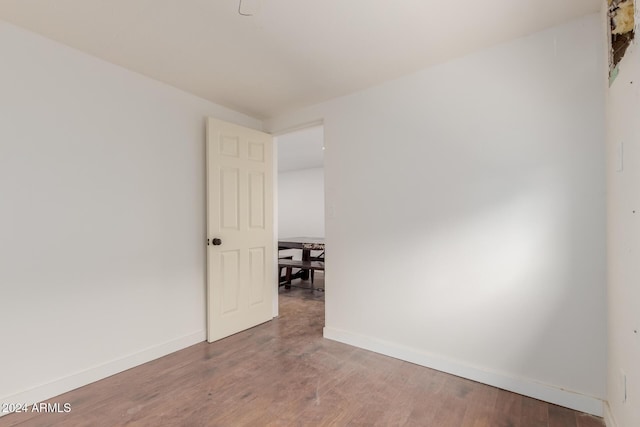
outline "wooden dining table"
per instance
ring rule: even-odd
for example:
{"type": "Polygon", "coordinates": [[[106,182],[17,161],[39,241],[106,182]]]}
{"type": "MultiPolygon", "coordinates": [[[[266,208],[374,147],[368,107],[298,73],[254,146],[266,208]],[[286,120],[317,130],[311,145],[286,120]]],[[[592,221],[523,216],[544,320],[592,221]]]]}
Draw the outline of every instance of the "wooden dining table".
{"type": "MultiPolygon", "coordinates": [[[[311,258],[311,251],[324,251],[325,247],[324,238],[320,237],[290,237],[286,238],[282,238],[278,240],[278,250],[294,249],[298,249],[302,250],[302,261],[309,261],[311,258]]],[[[309,275],[309,270],[301,270],[301,278],[304,280],[308,279],[309,275]]]]}

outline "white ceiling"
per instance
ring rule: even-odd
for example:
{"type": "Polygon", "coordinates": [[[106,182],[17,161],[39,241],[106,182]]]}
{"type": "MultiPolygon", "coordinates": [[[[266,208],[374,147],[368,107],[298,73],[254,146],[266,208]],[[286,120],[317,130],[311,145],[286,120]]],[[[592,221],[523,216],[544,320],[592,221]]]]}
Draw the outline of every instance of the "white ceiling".
{"type": "Polygon", "coordinates": [[[286,172],[296,170],[323,167],[324,143],[324,130],[322,126],[317,126],[281,135],[276,138],[278,153],[278,172],[286,172]]]}
{"type": "Polygon", "coordinates": [[[246,11],[255,12],[254,16],[246,17],[238,15],[239,0],[0,0],[0,18],[96,56],[257,118],[267,118],[282,112],[350,93],[455,57],[552,26],[599,9],[601,0],[281,0],[243,0],[246,11]]]}

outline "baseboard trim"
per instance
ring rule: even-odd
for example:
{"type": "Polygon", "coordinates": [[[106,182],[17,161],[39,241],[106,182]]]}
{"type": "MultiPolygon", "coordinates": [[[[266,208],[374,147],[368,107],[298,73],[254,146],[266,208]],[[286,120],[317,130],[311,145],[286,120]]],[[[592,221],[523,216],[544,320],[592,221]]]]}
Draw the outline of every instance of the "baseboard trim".
{"type": "MultiPolygon", "coordinates": [[[[9,396],[0,397],[0,403],[21,403],[29,405],[47,400],[59,395],[140,365],[206,340],[206,331],[202,330],[197,332],[175,339],[111,361],[67,376],[9,396]]],[[[0,412],[0,417],[7,414],[0,412]]]]}
{"type": "Polygon", "coordinates": [[[508,374],[489,371],[453,360],[430,354],[419,350],[334,328],[325,327],[323,333],[325,338],[351,345],[402,360],[441,371],[537,399],[597,416],[603,417],[603,400],[594,397],[570,391],[524,378],[515,377],[508,374]]]}
{"type": "Polygon", "coordinates": [[[606,427],[617,427],[617,423],[616,423],[612,413],[608,402],[604,402],[604,420],[606,427]]]}

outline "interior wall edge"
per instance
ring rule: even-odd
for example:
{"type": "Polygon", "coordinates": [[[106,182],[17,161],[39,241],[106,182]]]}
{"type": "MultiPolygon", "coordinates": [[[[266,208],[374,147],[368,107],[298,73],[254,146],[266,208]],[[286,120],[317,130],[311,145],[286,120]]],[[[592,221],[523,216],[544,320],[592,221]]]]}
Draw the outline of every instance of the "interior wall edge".
{"type": "Polygon", "coordinates": [[[298,131],[316,127],[323,126],[325,120],[321,119],[314,119],[316,120],[307,121],[294,125],[282,128],[277,128],[273,129],[265,122],[263,122],[263,131],[270,134],[275,137],[281,136],[290,133],[298,131]]]}
{"type": "Polygon", "coordinates": [[[608,402],[604,402],[604,420],[606,427],[617,427],[617,423],[616,423],[612,413],[608,402]]]}
{"type": "MultiPolygon", "coordinates": [[[[470,366],[459,361],[427,353],[417,349],[330,327],[325,327],[322,334],[325,338],[419,365],[485,384],[547,402],[600,417],[604,414],[603,408],[604,404],[603,400],[599,398],[582,394],[535,381],[530,379],[512,376],[507,373],[502,373],[484,370],[480,367],[470,366]]],[[[615,424],[607,425],[608,427],[615,426],[615,424]]]]}

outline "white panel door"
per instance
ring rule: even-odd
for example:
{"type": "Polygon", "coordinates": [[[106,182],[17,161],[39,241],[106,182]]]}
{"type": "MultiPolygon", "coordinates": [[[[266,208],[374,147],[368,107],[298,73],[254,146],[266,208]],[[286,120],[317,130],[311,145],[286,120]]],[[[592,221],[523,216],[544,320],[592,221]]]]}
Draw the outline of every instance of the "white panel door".
{"type": "Polygon", "coordinates": [[[209,117],[207,124],[207,283],[208,342],[212,342],[252,327],[272,319],[274,290],[273,275],[274,248],[272,190],[272,137],[264,133],[215,119],[209,117]]]}

